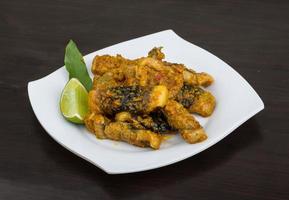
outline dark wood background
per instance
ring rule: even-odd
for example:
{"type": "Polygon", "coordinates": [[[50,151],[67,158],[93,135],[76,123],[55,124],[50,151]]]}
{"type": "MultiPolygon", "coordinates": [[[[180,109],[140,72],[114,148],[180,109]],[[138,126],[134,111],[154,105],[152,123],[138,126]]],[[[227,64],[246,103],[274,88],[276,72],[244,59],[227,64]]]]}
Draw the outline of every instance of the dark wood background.
{"type": "Polygon", "coordinates": [[[218,1],[152,1],[130,1],[58,0],[54,1],[24,0],[1,0],[0,5],[0,176],[0,199],[105,199],[241,199],[289,199],[289,86],[289,1],[274,1],[257,0],[244,1],[228,0],[218,1]],[[50,73],[63,65],[64,46],[70,38],[74,39],[84,54],[88,53],[119,42],[166,29],[172,29],[189,41],[206,49],[218,56],[232,66],[249,81],[264,101],[266,109],[248,121],[222,141],[205,151],[182,162],[156,170],[132,174],[116,175],[108,175],[60,146],[41,127],[32,111],[27,94],[27,83],[50,73]]]}

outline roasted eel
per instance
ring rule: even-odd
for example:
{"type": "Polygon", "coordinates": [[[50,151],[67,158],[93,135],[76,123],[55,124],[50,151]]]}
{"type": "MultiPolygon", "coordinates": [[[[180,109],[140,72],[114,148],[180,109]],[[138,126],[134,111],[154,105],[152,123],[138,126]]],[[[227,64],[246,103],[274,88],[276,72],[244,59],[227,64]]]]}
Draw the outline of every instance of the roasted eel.
{"type": "Polygon", "coordinates": [[[208,117],[209,116],[213,113],[215,106],[215,99],[213,95],[209,92],[205,90],[198,86],[185,84],[181,89],[178,94],[175,100],[182,104],[185,108],[187,108],[190,113],[196,113],[204,117],[208,117]]]}
{"type": "Polygon", "coordinates": [[[159,149],[165,134],[176,133],[180,133],[183,139],[189,143],[196,143],[205,140],[207,136],[203,128],[191,113],[195,113],[205,117],[210,116],[214,110],[216,102],[214,96],[203,88],[212,84],[214,80],[212,76],[204,72],[196,72],[187,68],[185,65],[164,61],[165,55],[162,51],[161,47],[151,49],[146,57],[137,58],[133,60],[125,58],[120,55],[112,56],[108,55],[96,56],[93,61],[92,66],[92,72],[94,75],[93,84],[93,88],[89,93],[88,99],[89,113],[85,119],[85,124],[88,130],[92,132],[100,139],[108,139],[122,141],[141,147],[150,147],[154,149],[159,149]]]}

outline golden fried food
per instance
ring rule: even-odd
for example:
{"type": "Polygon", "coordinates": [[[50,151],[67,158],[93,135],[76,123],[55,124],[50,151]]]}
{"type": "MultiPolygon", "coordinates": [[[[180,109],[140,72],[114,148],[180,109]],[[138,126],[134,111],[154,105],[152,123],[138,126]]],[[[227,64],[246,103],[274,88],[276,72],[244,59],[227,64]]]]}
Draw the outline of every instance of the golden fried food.
{"type": "Polygon", "coordinates": [[[122,57],[121,55],[113,56],[108,55],[98,56],[98,55],[93,59],[92,68],[92,73],[96,75],[102,75],[107,72],[113,69],[119,68],[122,66],[127,66],[133,64],[133,61],[131,61],[122,57]]]}
{"type": "Polygon", "coordinates": [[[99,113],[103,113],[109,115],[113,115],[119,112],[123,111],[127,111],[133,113],[149,113],[157,108],[164,107],[168,99],[168,90],[165,86],[159,85],[155,86],[152,88],[146,88],[139,86],[126,86],[108,87],[104,89],[93,90],[89,92],[89,100],[90,111],[99,113]]]}
{"type": "Polygon", "coordinates": [[[105,139],[106,137],[104,131],[105,126],[109,124],[110,122],[110,120],[106,117],[102,116],[104,115],[93,113],[89,113],[84,120],[86,126],[89,131],[93,132],[96,136],[97,138],[101,139],[105,139]]]}
{"type": "Polygon", "coordinates": [[[164,113],[167,118],[168,122],[173,128],[177,129],[185,140],[189,143],[195,143],[200,142],[206,139],[208,137],[207,136],[204,130],[196,119],[179,103],[173,100],[169,100],[167,104],[164,109],[164,113]]]}
{"type": "Polygon", "coordinates": [[[184,82],[186,82],[188,84],[193,85],[197,85],[201,86],[206,87],[212,84],[214,80],[212,76],[204,72],[198,73],[197,73],[192,70],[187,69],[183,71],[184,82]]]}
{"type": "Polygon", "coordinates": [[[132,60],[124,58],[120,55],[114,56],[108,55],[96,56],[93,61],[92,66],[92,73],[94,74],[93,85],[93,89],[89,91],[88,100],[89,112],[84,121],[87,129],[95,134],[97,138],[123,141],[141,147],[150,147],[154,149],[159,149],[165,134],[179,132],[184,140],[189,143],[196,143],[204,140],[208,137],[199,122],[190,113],[195,113],[205,117],[210,116],[213,112],[216,104],[214,96],[209,92],[201,88],[211,85],[214,80],[212,76],[204,72],[199,73],[189,69],[185,65],[168,62],[163,60],[165,57],[161,47],[155,48],[148,52],[147,57],[143,57],[132,60]]]}
{"type": "Polygon", "coordinates": [[[158,60],[161,60],[165,58],[165,54],[161,51],[162,47],[154,47],[153,49],[149,51],[148,56],[149,57],[151,57],[158,60]]]}
{"type": "Polygon", "coordinates": [[[215,106],[215,99],[213,95],[210,92],[206,91],[198,86],[185,84],[179,92],[176,98],[176,101],[180,102],[185,108],[187,108],[190,113],[196,113],[204,117],[208,117],[209,116],[213,113],[215,106]]]}
{"type": "Polygon", "coordinates": [[[127,112],[121,112],[116,114],[115,116],[115,120],[117,121],[130,123],[133,128],[136,129],[145,129],[150,130],[154,132],[163,134],[164,133],[168,134],[173,133],[175,133],[175,129],[171,127],[168,123],[166,118],[161,109],[158,109],[148,114],[142,115],[132,115],[131,113],[127,112]]]}
{"type": "Polygon", "coordinates": [[[134,60],[129,60],[122,57],[120,55],[116,56],[104,56],[96,56],[94,60],[93,59],[92,70],[93,74],[98,75],[102,75],[109,72],[116,81],[120,81],[123,85],[127,86],[138,85],[146,87],[151,87],[157,85],[163,85],[170,89],[169,92],[169,98],[174,97],[183,84],[183,73],[182,69],[166,66],[159,60],[150,57],[146,57],[134,60]]]}
{"type": "Polygon", "coordinates": [[[98,139],[108,139],[120,141],[124,141],[137,146],[142,147],[150,147],[154,149],[159,149],[161,142],[163,137],[159,134],[157,134],[149,130],[139,129],[133,129],[131,124],[124,122],[119,121],[117,122],[112,122],[102,115],[98,114],[90,113],[85,119],[85,123],[88,130],[94,133],[98,139]]]}
{"type": "Polygon", "coordinates": [[[105,126],[104,134],[105,132],[105,137],[109,139],[116,140],[124,141],[131,144],[141,147],[150,147],[154,149],[159,149],[163,137],[160,135],[155,133],[148,130],[140,130],[132,129],[129,123],[121,122],[112,122],[105,126]]]}
{"type": "Polygon", "coordinates": [[[172,63],[164,61],[163,63],[167,66],[169,66],[173,68],[175,68],[182,72],[183,78],[184,83],[186,84],[200,86],[206,87],[210,85],[214,82],[214,80],[212,76],[204,72],[198,73],[191,69],[186,68],[186,66],[182,64],[172,63]]]}
{"type": "Polygon", "coordinates": [[[167,66],[161,61],[153,58],[147,57],[146,58],[142,58],[138,60],[138,64],[143,67],[147,68],[147,86],[150,87],[156,85],[163,85],[169,88],[169,98],[174,98],[183,85],[183,80],[182,69],[174,67],[167,66]]]}

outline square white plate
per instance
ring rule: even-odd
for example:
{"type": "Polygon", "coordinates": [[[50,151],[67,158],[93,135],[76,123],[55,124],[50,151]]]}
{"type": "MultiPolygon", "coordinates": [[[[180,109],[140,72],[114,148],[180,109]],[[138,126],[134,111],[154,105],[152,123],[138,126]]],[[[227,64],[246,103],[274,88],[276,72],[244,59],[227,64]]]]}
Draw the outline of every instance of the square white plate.
{"type": "Polygon", "coordinates": [[[112,55],[119,54],[131,59],[147,55],[147,52],[155,46],[162,46],[166,56],[165,60],[177,63],[183,63],[187,66],[199,71],[209,72],[215,79],[215,83],[208,88],[214,95],[217,101],[217,105],[215,111],[211,117],[207,118],[196,117],[204,127],[208,135],[208,140],[197,144],[188,144],[178,136],[164,142],[159,150],[152,150],[148,148],[140,148],[122,142],[118,142],[107,140],[97,140],[94,135],[88,132],[84,126],[75,125],[66,121],[61,114],[59,108],[60,95],[68,79],[68,74],[63,66],[59,69],[45,77],[28,83],[28,93],[31,104],[37,118],[49,135],[60,144],[72,152],[95,165],[110,174],[115,174],[137,172],[162,167],[182,160],[192,156],[210,147],[222,139],[247,120],[263,109],[264,105],[262,101],[258,95],[245,79],[240,76],[236,71],[223,61],[207,51],[184,40],[171,30],[164,31],[142,37],[117,44],[89,54],[84,57],[86,63],[90,72],[92,61],[95,55],[110,54],[112,55]]]}

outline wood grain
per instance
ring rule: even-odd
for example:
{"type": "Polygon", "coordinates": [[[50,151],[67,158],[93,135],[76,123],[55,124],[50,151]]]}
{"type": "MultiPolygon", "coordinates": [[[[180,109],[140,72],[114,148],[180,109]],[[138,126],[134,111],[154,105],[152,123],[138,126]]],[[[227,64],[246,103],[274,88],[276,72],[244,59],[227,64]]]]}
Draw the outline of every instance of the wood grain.
{"type": "Polygon", "coordinates": [[[289,33],[289,1],[237,1],[233,0],[213,1],[127,1],[60,0],[56,1],[21,0],[1,0],[0,5],[0,120],[1,124],[0,145],[0,199],[104,199],[272,199],[289,199],[289,150],[288,146],[289,136],[289,33]],[[63,65],[64,46],[71,37],[76,41],[84,54],[119,42],[166,29],[172,29],[186,39],[212,52],[228,63],[247,79],[264,100],[266,109],[251,119],[218,144],[194,157],[173,165],[159,169],[140,173],[110,176],[69,152],[52,140],[40,125],[33,114],[27,95],[27,82],[39,78],[52,72],[63,65]]]}

